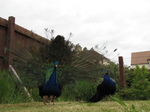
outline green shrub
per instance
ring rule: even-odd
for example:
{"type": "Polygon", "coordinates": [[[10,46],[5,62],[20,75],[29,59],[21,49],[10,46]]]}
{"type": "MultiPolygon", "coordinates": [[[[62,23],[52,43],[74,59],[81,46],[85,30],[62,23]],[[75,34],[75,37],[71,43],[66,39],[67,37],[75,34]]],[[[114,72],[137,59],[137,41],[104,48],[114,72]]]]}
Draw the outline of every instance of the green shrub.
{"type": "Polygon", "coordinates": [[[87,81],[78,81],[78,82],[71,84],[66,85],[63,90],[62,98],[65,100],[81,101],[88,101],[93,95],[94,92],[95,94],[96,90],[96,86],[93,84],[87,81]]]}
{"type": "Polygon", "coordinates": [[[13,75],[5,71],[1,71],[3,72],[0,72],[0,103],[13,103],[26,102],[30,100],[25,96],[23,89],[23,87],[22,89],[16,81],[15,81],[13,76],[11,76],[13,75]]]}
{"type": "Polygon", "coordinates": [[[63,87],[62,94],[60,97],[61,100],[67,101],[70,100],[68,101],[72,100],[70,101],[75,101],[74,90],[75,85],[73,82],[72,84],[68,84],[63,87]]]}
{"type": "Polygon", "coordinates": [[[37,101],[42,101],[42,99],[39,95],[39,91],[38,87],[34,87],[36,88],[32,88],[30,92],[31,95],[35,102],[36,101],[39,102],[37,101]]]}
{"type": "Polygon", "coordinates": [[[131,86],[122,91],[124,94],[125,95],[123,95],[125,99],[130,100],[146,100],[150,99],[150,81],[148,81],[147,74],[148,76],[148,72],[147,67],[146,69],[144,65],[142,68],[139,68],[138,64],[134,70],[132,78],[133,78],[131,84],[131,86]]]}
{"type": "Polygon", "coordinates": [[[91,82],[84,81],[80,81],[76,84],[75,89],[75,96],[76,100],[81,100],[88,101],[96,90],[94,84],[89,83],[91,82]]]}

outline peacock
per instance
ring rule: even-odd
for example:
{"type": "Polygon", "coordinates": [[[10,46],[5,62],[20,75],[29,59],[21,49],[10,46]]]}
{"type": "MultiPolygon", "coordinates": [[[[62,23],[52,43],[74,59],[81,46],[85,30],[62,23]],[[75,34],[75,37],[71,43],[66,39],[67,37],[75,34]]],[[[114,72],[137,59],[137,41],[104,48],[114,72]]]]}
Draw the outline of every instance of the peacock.
{"type": "Polygon", "coordinates": [[[97,86],[97,91],[95,95],[90,99],[90,102],[94,102],[92,103],[100,101],[101,100],[106,96],[109,95],[113,95],[115,93],[116,89],[116,83],[113,79],[109,77],[108,70],[106,70],[106,72],[101,83],[97,86]]]}
{"type": "Polygon", "coordinates": [[[43,100],[44,105],[45,104],[51,101],[51,103],[52,101],[54,106],[54,103],[55,99],[61,95],[61,88],[60,84],[57,83],[56,76],[56,69],[58,65],[58,62],[55,62],[55,65],[52,73],[50,77],[49,76],[49,80],[43,85],[39,86],[39,94],[43,100]]]}

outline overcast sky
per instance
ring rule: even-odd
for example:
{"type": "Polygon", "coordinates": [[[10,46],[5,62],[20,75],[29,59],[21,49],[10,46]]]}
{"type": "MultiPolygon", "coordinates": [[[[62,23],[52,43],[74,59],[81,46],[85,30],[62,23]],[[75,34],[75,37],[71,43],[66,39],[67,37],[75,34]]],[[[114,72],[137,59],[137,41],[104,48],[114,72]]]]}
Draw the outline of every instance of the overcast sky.
{"type": "Polygon", "coordinates": [[[44,37],[46,37],[44,28],[52,29],[55,31],[54,36],[63,35],[68,40],[70,31],[74,35],[70,39],[71,43],[77,44],[79,43],[82,47],[86,47],[89,49],[98,45],[98,49],[95,49],[99,52],[117,63],[118,63],[118,56],[123,56],[125,65],[130,65],[131,59],[131,53],[134,52],[146,51],[150,51],[150,43],[149,45],[150,39],[150,0],[0,0],[0,17],[6,19],[10,16],[14,16],[16,19],[15,23],[44,37]],[[116,52],[112,51],[117,48],[116,52]]]}

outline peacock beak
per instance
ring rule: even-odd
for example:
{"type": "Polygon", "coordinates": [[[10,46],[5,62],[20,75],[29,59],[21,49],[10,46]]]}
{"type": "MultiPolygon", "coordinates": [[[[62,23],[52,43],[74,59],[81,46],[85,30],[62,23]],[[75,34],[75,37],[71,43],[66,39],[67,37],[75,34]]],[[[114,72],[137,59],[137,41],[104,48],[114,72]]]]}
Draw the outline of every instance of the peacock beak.
{"type": "Polygon", "coordinates": [[[55,67],[57,67],[58,66],[58,62],[55,62],[55,67]]]}

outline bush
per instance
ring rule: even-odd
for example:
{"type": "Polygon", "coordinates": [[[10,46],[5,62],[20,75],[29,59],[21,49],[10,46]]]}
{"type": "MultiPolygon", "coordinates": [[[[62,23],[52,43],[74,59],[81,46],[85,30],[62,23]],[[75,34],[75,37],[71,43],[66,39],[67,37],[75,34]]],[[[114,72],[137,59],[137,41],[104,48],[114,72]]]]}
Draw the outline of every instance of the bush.
{"type": "Polygon", "coordinates": [[[13,75],[5,71],[1,71],[3,72],[0,72],[0,103],[15,103],[26,102],[30,100],[25,96],[23,89],[19,86],[18,87],[19,83],[18,85],[16,81],[15,81],[13,76],[11,76],[13,75]]]}
{"type": "Polygon", "coordinates": [[[38,87],[34,87],[36,88],[32,88],[30,92],[31,95],[34,100],[35,101],[40,102],[38,101],[42,101],[41,95],[40,97],[39,95],[39,91],[38,87]]]}
{"type": "Polygon", "coordinates": [[[92,94],[96,92],[96,86],[93,84],[87,81],[80,81],[78,82],[77,82],[73,84],[69,84],[64,87],[62,97],[63,100],[67,100],[80,101],[87,101],[94,95],[92,94]]]}
{"type": "Polygon", "coordinates": [[[138,64],[134,70],[132,78],[133,78],[131,82],[131,85],[127,88],[124,90],[123,91],[124,95],[123,95],[125,99],[130,100],[146,100],[150,99],[150,81],[148,81],[147,74],[148,76],[148,71],[145,67],[144,65],[142,68],[139,68],[138,64]]]}

